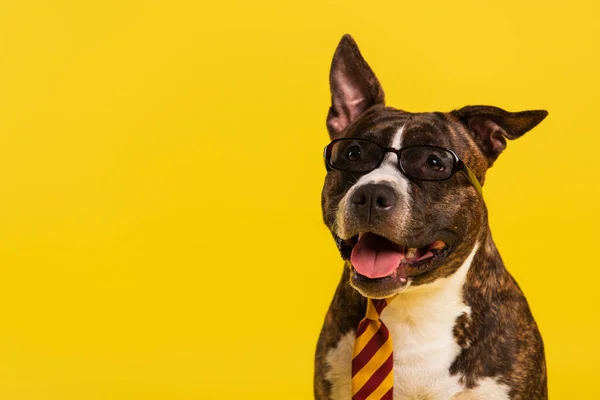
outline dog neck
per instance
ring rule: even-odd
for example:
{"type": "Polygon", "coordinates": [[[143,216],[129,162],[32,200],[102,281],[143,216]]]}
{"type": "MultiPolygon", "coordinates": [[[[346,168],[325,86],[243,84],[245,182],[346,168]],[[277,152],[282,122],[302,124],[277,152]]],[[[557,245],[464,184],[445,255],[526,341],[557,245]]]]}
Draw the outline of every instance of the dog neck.
{"type": "Polygon", "coordinates": [[[470,313],[469,307],[463,301],[463,289],[475,258],[481,248],[479,241],[477,241],[467,257],[459,268],[450,276],[438,279],[431,283],[407,288],[398,294],[384,312],[382,319],[395,323],[404,322],[421,326],[441,322],[436,320],[451,319],[447,323],[452,323],[454,318],[463,313],[470,313]]]}
{"type": "Polygon", "coordinates": [[[474,245],[461,265],[451,276],[438,279],[430,283],[417,286],[410,286],[398,294],[387,308],[385,314],[395,320],[409,319],[416,323],[425,316],[429,318],[454,308],[454,311],[462,310],[468,314],[470,313],[470,306],[471,302],[492,301],[510,286],[515,286],[514,281],[506,270],[500,255],[492,237],[489,225],[485,219],[474,245]],[[456,306],[460,304],[465,306],[456,306]]]}

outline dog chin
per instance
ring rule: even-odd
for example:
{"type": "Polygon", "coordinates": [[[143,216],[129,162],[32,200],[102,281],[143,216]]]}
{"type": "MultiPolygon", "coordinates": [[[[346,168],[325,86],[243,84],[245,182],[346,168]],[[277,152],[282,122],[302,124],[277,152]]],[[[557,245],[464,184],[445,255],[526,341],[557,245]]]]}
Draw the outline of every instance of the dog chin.
{"type": "Polygon", "coordinates": [[[350,285],[362,295],[362,296],[374,299],[382,299],[391,297],[405,290],[410,286],[412,279],[408,278],[409,279],[400,278],[395,272],[391,275],[386,277],[372,279],[359,274],[351,264],[350,266],[351,270],[350,279],[350,285]]]}

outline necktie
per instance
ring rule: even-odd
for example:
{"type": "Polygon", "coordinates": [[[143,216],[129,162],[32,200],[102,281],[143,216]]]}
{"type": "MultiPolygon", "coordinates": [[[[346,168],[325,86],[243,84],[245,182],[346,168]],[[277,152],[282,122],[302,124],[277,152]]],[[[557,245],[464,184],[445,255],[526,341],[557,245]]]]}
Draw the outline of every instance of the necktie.
{"type": "Polygon", "coordinates": [[[367,310],[365,318],[360,323],[356,335],[352,363],[352,400],[393,400],[393,351],[392,340],[386,327],[380,319],[381,313],[392,299],[383,299],[379,300],[367,299],[367,310]]]}

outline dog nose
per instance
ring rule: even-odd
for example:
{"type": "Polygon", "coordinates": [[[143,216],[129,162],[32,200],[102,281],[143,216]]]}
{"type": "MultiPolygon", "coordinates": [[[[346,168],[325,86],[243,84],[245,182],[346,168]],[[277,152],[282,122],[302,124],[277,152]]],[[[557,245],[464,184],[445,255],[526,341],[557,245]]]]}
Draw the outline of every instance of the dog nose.
{"type": "Polygon", "coordinates": [[[397,201],[397,195],[395,190],[391,186],[384,184],[365,184],[358,188],[352,195],[351,200],[352,205],[358,210],[370,210],[374,212],[378,212],[387,211],[393,208],[397,201]]]}

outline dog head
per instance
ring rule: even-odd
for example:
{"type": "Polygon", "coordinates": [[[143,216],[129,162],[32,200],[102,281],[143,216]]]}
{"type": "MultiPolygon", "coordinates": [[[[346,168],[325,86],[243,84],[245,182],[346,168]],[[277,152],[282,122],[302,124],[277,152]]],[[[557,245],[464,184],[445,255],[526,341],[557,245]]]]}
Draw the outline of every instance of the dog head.
{"type": "Polygon", "coordinates": [[[410,113],[385,106],[383,89],[352,38],[346,34],[334,54],[330,75],[332,103],[327,118],[327,126],[332,142],[325,149],[326,166],[328,170],[322,194],[322,206],[324,221],[333,234],[350,271],[350,284],[366,297],[379,298],[388,297],[412,285],[422,285],[453,274],[470,254],[487,220],[486,208],[481,193],[486,173],[506,146],[506,139],[516,139],[540,123],[548,115],[544,109],[512,113],[493,106],[470,106],[450,112],[410,113]]]}

